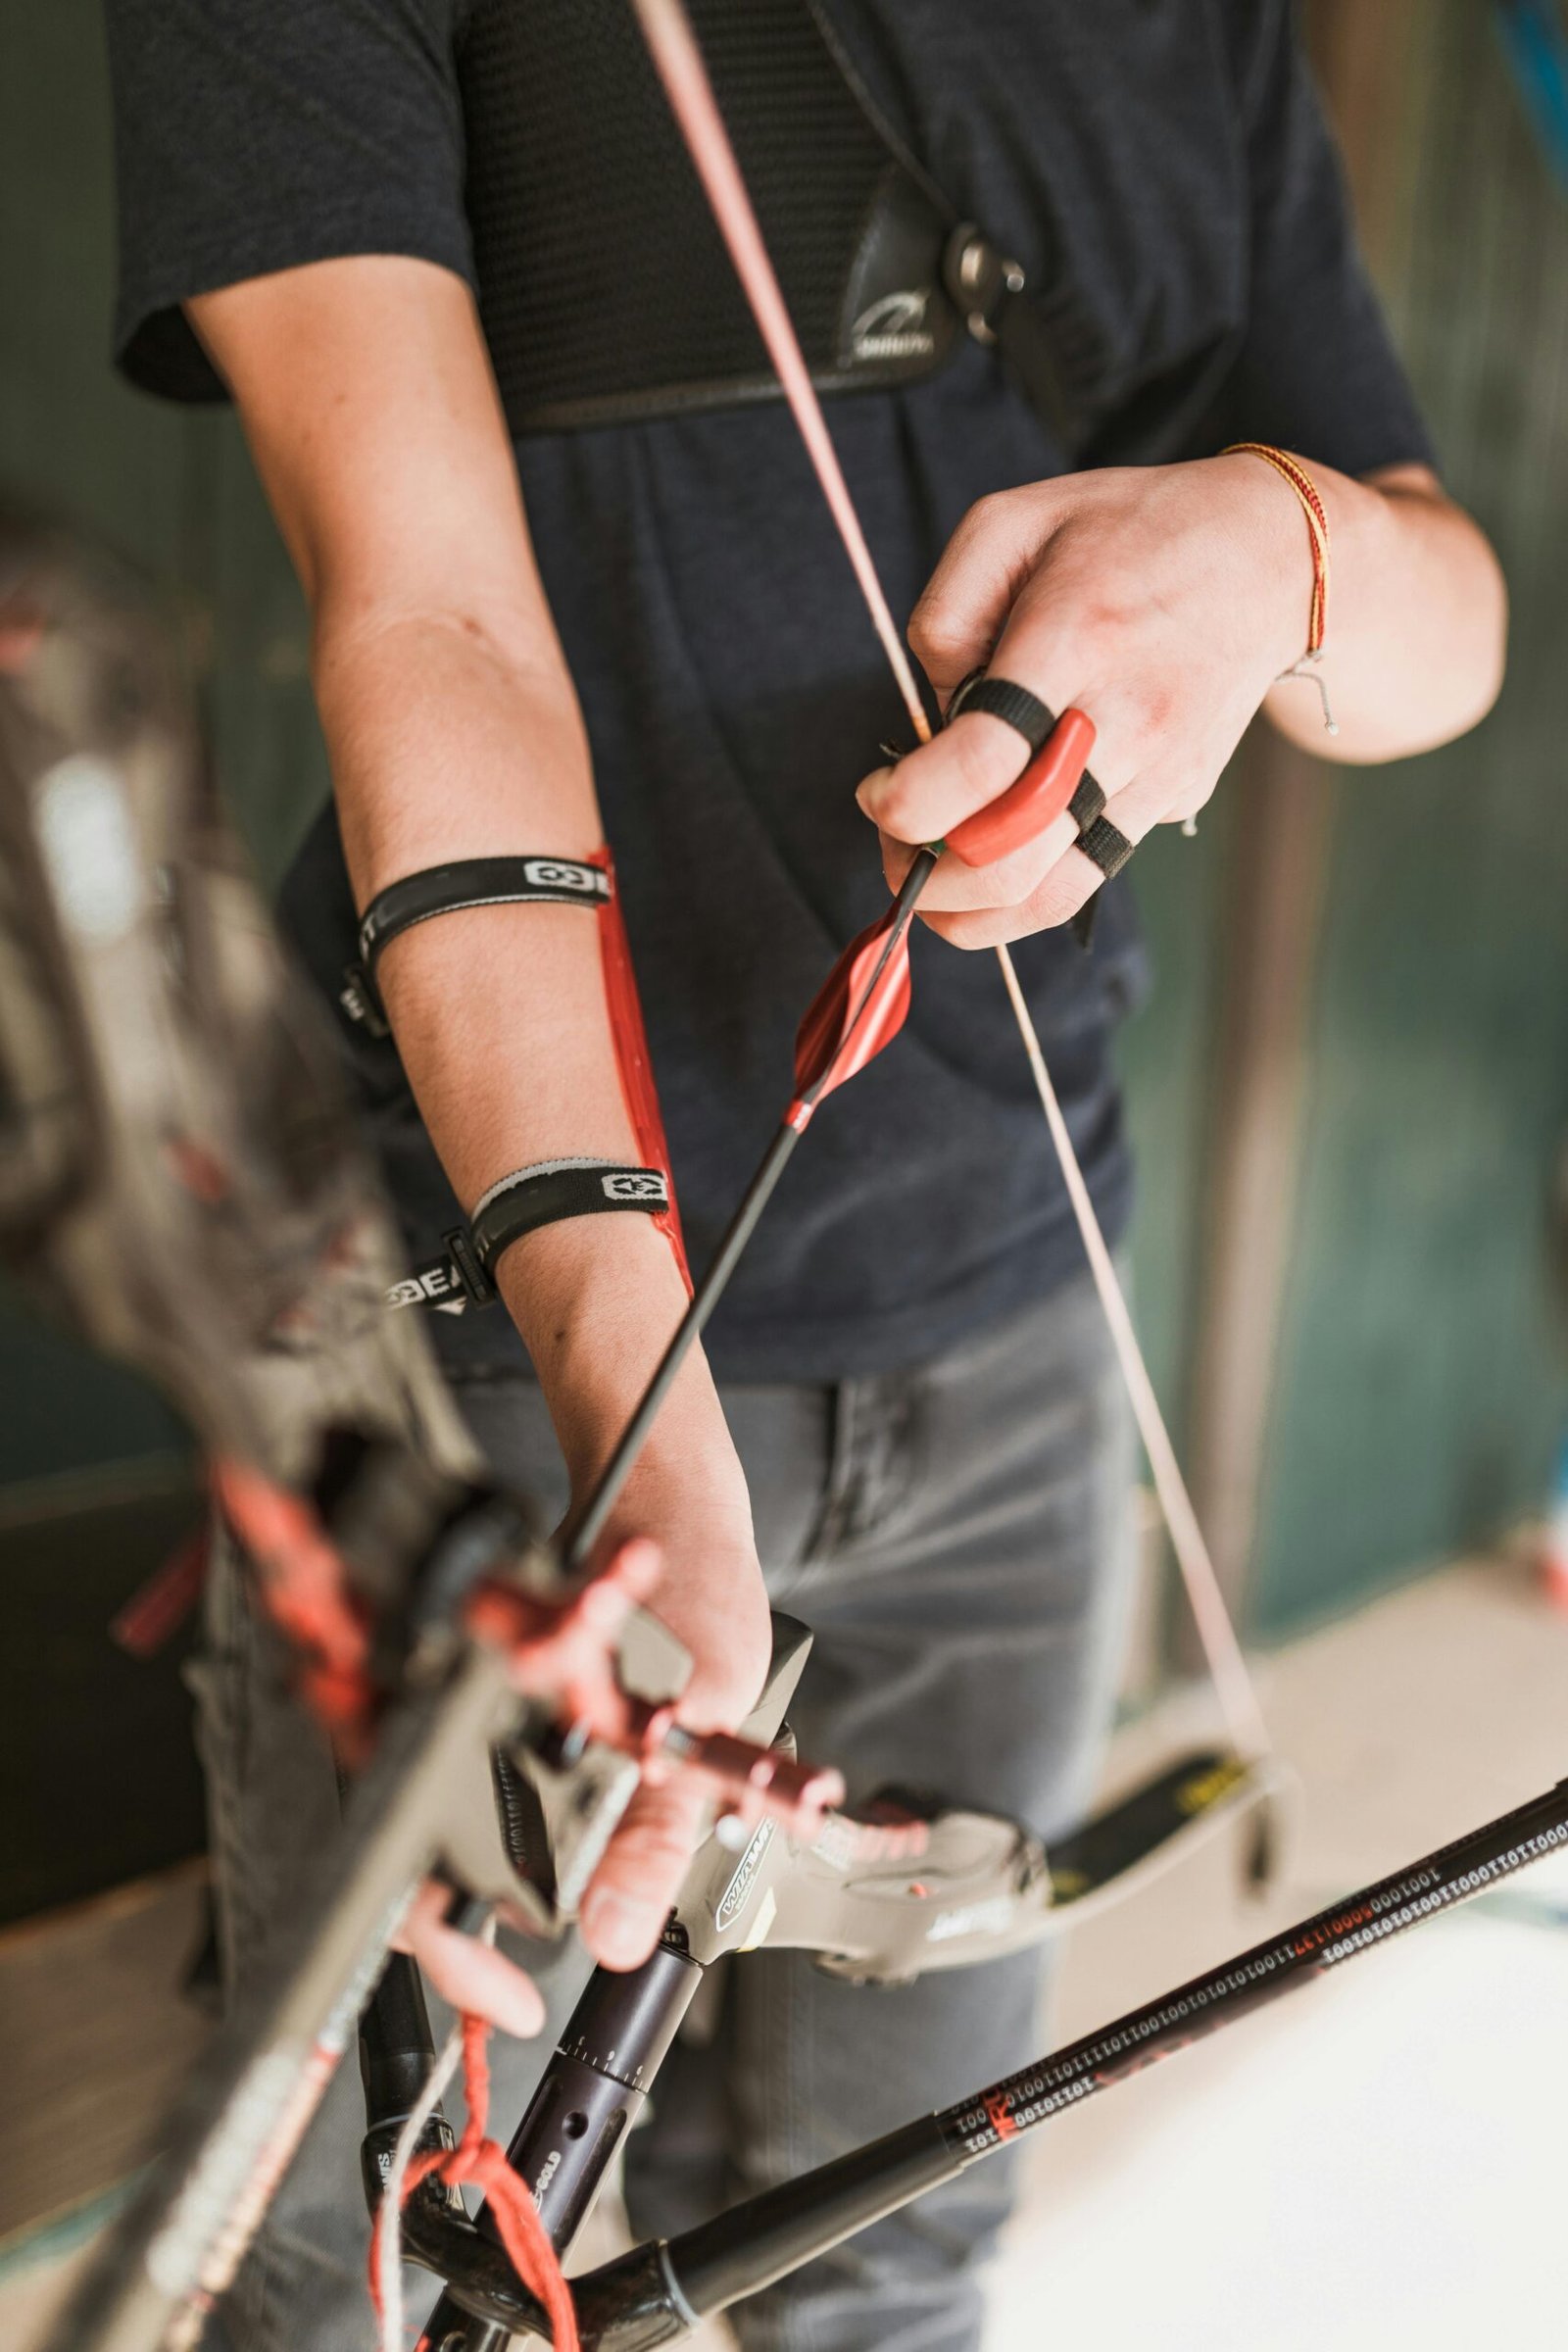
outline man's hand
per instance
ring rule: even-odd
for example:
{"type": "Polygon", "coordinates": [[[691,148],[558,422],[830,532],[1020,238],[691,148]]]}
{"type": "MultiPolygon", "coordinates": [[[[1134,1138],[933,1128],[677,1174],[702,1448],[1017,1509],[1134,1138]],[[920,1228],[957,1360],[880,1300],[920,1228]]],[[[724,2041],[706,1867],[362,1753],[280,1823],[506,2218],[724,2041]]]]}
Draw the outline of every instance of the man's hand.
{"type": "MultiPolygon", "coordinates": [[[[595,1566],[634,1540],[658,1559],[643,1601],[682,1642],[693,1665],[676,1709],[677,1720],[697,1731],[734,1730],[750,1711],[762,1686],[772,1646],[768,1604],[756,1553],[746,1485],[710,1380],[700,1356],[678,1382],[597,1551],[595,1566]]],[[[615,1969],[635,1968],[654,1949],[705,1829],[706,1799],[698,1784],[679,1778],[638,1788],[590,1882],[579,1918],[584,1943],[597,1961],[615,1969]]],[[[543,2002],[526,1974],[498,1951],[444,1924],[449,1891],[431,1881],[420,1891],[396,1941],[417,1960],[433,1986],[454,2007],[475,2011],[514,2035],[531,2036],[543,2024],[543,2002]]],[[[618,1396],[607,1409],[582,1402],[570,1414],[558,1411],[578,1503],[620,1432],[624,1416],[618,1396]]],[[[656,1290],[660,1257],[648,1257],[642,1277],[656,1290]]],[[[612,1393],[613,1371],[597,1385],[601,1399],[612,1393]]]]}
{"type": "MultiPolygon", "coordinates": [[[[707,1429],[691,1414],[685,1431],[652,1439],[614,1518],[626,1530],[660,1537],[661,1574],[645,1604],[677,1637],[693,1659],[691,1677],[676,1707],[677,1721],[695,1731],[734,1731],[756,1703],[772,1649],[768,1605],[755,1549],[748,1495],[714,1397],[707,1429]]],[[[634,1968],[654,1949],[707,1825],[708,1800],[696,1781],[680,1776],[637,1789],[589,1885],[579,1916],[583,1940],[596,1959],[612,1969],[634,1968]]],[[[613,1523],[604,1548],[613,1552],[619,1540],[613,1523]]]]}
{"type": "MultiPolygon", "coordinates": [[[[750,1710],[765,1677],[772,1642],[768,1606],[756,1554],[745,1484],[710,1385],[705,1378],[672,1399],[675,1427],[653,1437],[598,1554],[605,1559],[619,1549],[629,1528],[659,1555],[659,1570],[644,1603],[676,1635],[692,1659],[692,1673],[676,1710],[678,1720],[696,1731],[734,1730],[750,1710]]],[[[613,1969],[635,1968],[654,1949],[705,1829],[706,1798],[697,1784],[679,1779],[638,1788],[592,1878],[581,1908],[580,1933],[594,1959],[613,1969]]],[[[396,1942],[415,1957],[436,1991],[455,2008],[474,2011],[513,2034],[529,2038],[545,2021],[543,2001],[527,1975],[498,1950],[445,1924],[450,1889],[428,1881],[416,1898],[396,1942]]],[[[604,1453],[618,1434],[618,1425],[602,1433],[604,1453]]]]}
{"type": "MultiPolygon", "coordinates": [[[[661,1565],[644,1604],[681,1641],[693,1663],[676,1710],[678,1721],[697,1731],[735,1730],[758,1699],[772,1651],[768,1603],[756,1552],[748,1492],[705,1357],[696,1348],[674,1384],[595,1553],[596,1566],[635,1538],[657,1545],[661,1565]]],[[[525,1237],[501,1260],[500,1285],[538,1368],[569,1473],[574,1505],[580,1505],[619,1437],[687,1301],[672,1254],[663,1237],[643,1218],[626,1216],[569,1222],[525,1237]]],[[[702,1834],[704,1804],[695,1785],[679,1780],[638,1790],[589,1885],[579,1924],[593,1956],[615,1969],[635,1966],[653,1949],[702,1834]]]]}
{"type": "MultiPolygon", "coordinates": [[[[1243,453],[1172,466],[1093,471],[995,495],[973,508],[955,534],[911,620],[908,640],[944,702],[964,675],[981,664],[1031,689],[1054,710],[1082,708],[1098,729],[1092,770],[1108,796],[1107,816],[1135,843],[1157,822],[1186,820],[1203,806],[1259,705],[1293,738],[1324,756],[1352,760],[1396,758],[1463,731],[1489,709],[1500,679],[1505,612],[1500,579],[1485,539],[1423,466],[1397,467],[1362,483],[1310,465],[1330,514],[1334,551],[1325,676],[1341,730],[1329,739],[1312,684],[1276,681],[1305,651],[1312,575],[1307,528],[1294,493],[1268,465],[1243,453]]],[[[930,744],[860,785],[859,804],[881,832],[889,884],[901,881],[913,844],[939,839],[1016,781],[1027,755],[1014,729],[988,713],[967,713],[930,744]]],[[[925,891],[920,913],[953,944],[990,947],[1067,920],[1102,881],[1064,815],[1033,843],[985,868],[947,859],[925,891]]]]}

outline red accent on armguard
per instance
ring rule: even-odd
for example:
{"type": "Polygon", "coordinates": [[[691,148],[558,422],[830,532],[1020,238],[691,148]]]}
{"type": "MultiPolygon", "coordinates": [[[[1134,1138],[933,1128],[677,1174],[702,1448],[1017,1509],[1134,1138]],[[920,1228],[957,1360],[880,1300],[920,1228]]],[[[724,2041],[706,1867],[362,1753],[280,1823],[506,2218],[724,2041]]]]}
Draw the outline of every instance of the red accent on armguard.
{"type": "Polygon", "coordinates": [[[648,1047],[642,1012],[611,853],[606,846],[587,859],[611,879],[611,898],[599,913],[602,967],[625,1108],[632,1125],[641,1162],[663,1173],[669,1188],[669,1207],[655,1212],[652,1220],[668,1239],[689,1295],[693,1288],[676,1202],[668,1150],[648,1047]]]}
{"type": "Polygon", "coordinates": [[[1066,809],[1086,767],[1096,740],[1096,728],[1085,712],[1072,707],[1060,715],[1052,733],[1012,786],[945,835],[946,847],[968,866],[988,865],[1035,839],[1066,809]]]}

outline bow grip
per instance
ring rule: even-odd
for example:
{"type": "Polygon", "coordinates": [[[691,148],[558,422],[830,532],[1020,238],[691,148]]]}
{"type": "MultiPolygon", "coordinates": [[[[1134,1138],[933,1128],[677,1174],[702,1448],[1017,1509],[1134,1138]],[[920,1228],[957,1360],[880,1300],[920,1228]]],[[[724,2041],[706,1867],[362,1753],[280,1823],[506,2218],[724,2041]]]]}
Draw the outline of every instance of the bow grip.
{"type": "Polygon", "coordinates": [[[1084,711],[1072,707],[1063,712],[1044,744],[1011,787],[947,833],[944,844],[965,864],[974,867],[990,864],[1034,840],[1066,809],[1087,766],[1097,737],[1094,724],[1084,711]]]}

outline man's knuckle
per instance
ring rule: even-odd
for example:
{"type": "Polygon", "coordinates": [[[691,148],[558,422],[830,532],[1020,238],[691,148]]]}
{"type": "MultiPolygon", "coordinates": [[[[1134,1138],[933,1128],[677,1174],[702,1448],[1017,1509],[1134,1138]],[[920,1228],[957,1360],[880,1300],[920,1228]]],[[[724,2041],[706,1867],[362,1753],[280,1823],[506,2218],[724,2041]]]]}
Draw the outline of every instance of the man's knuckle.
{"type": "Polygon", "coordinates": [[[966,632],[958,610],[945,598],[923,598],[912,614],[907,631],[910,648],[923,665],[929,668],[960,655],[966,632]]]}
{"type": "Polygon", "coordinates": [[[1148,765],[1149,760],[1166,745],[1181,716],[1181,693],[1176,681],[1155,678],[1145,680],[1138,688],[1127,715],[1126,734],[1129,752],[1135,755],[1134,767],[1140,771],[1148,765]]]}
{"type": "Polygon", "coordinates": [[[690,1836],[676,1833],[672,1826],[644,1820],[629,1834],[616,1867],[606,1876],[628,1900],[655,1900],[671,1876],[683,1870],[692,1848],[690,1836]]]}
{"type": "Polygon", "coordinates": [[[1042,893],[1046,924],[1054,926],[1071,920],[1098,890],[1103,878],[1098,868],[1080,852],[1075,851],[1047,882],[1042,893]]]}
{"type": "Polygon", "coordinates": [[[959,531],[970,538],[991,532],[1002,518],[1007,514],[1013,503],[1014,494],[1004,489],[984,494],[970,505],[960,522],[959,531]]]}

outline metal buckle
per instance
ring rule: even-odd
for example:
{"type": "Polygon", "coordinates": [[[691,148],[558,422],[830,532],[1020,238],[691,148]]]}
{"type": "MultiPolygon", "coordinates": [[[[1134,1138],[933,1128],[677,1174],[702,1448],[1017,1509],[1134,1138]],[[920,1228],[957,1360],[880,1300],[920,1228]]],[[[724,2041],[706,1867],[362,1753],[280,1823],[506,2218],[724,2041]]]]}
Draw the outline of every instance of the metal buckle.
{"type": "Polygon", "coordinates": [[[1004,304],[1024,290],[1027,276],[1018,261],[1002,256],[973,221],[965,221],[953,230],[944,253],[943,271],[945,286],[962,315],[969,333],[976,341],[989,346],[997,341],[997,320],[1004,304]]]}

